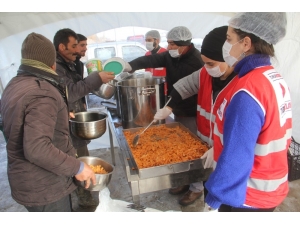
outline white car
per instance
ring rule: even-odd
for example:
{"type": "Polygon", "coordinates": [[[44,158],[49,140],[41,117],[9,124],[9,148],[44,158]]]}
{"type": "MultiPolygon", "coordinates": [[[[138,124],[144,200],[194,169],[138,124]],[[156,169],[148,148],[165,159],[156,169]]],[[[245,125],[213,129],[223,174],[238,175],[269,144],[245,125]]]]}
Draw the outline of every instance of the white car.
{"type": "Polygon", "coordinates": [[[86,47],[88,48],[86,55],[88,60],[93,58],[97,58],[101,60],[104,65],[105,61],[113,57],[118,57],[122,58],[127,62],[132,61],[132,60],[141,56],[144,56],[147,51],[146,47],[140,43],[138,42],[125,41],[123,42],[106,42],[102,43],[90,44],[86,47]]]}

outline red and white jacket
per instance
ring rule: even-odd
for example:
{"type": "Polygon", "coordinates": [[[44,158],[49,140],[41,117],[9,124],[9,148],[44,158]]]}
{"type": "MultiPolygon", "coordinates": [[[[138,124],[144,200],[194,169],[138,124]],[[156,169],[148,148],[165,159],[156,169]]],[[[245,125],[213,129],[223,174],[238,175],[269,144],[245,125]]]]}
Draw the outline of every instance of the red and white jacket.
{"type": "Polygon", "coordinates": [[[210,146],[213,146],[213,128],[215,121],[215,117],[213,111],[217,110],[222,102],[220,99],[223,99],[227,92],[234,86],[238,79],[237,76],[232,79],[219,93],[216,99],[215,103],[213,103],[212,77],[208,73],[204,66],[200,71],[199,76],[199,86],[197,108],[197,135],[210,146]]]}
{"type": "MultiPolygon", "coordinates": [[[[146,68],[145,71],[148,71],[152,73],[154,77],[155,76],[166,76],[166,68],[164,67],[161,67],[157,68],[146,68]]],[[[167,49],[160,47],[160,49],[158,50],[156,54],[157,54],[167,51],[167,49]]],[[[146,52],[145,56],[151,55],[151,51],[147,51],[149,52],[146,52]]]]}
{"type": "Polygon", "coordinates": [[[253,70],[246,75],[240,78],[238,82],[225,98],[221,98],[222,102],[217,111],[214,130],[214,160],[217,161],[222,151],[223,145],[223,138],[224,116],[226,109],[234,95],[241,91],[245,91],[259,104],[265,115],[265,122],[258,137],[255,149],[254,164],[250,175],[247,182],[246,196],[245,205],[258,208],[271,208],[280,204],[286,196],[289,190],[288,183],[287,150],[291,140],[292,126],[291,99],[289,89],[281,75],[276,72],[272,66],[263,66],[253,70]],[[260,90],[263,85],[264,90],[260,90]]]}

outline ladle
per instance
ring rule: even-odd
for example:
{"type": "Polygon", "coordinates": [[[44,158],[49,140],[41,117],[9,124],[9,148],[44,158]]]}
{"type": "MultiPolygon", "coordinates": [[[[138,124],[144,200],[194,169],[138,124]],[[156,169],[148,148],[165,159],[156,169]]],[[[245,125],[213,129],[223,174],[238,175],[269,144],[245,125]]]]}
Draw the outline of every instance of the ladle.
{"type": "MultiPolygon", "coordinates": [[[[139,134],[134,137],[133,141],[133,145],[135,148],[138,143],[140,136],[141,135],[153,124],[155,120],[153,119],[151,123],[139,134]]],[[[172,98],[171,96],[168,101],[166,103],[163,108],[165,108],[172,98]]]]}

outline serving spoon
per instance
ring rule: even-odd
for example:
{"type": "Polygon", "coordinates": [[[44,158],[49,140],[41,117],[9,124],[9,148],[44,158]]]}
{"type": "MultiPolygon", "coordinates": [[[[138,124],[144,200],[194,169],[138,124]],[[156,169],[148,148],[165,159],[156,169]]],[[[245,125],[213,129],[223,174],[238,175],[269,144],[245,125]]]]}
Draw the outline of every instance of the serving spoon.
{"type": "MultiPolygon", "coordinates": [[[[153,119],[151,123],[139,134],[134,137],[133,142],[133,146],[136,147],[139,141],[140,135],[141,135],[154,123],[155,119],[153,119]]],[[[165,108],[172,98],[171,96],[168,101],[166,103],[163,108],[165,108]]]]}

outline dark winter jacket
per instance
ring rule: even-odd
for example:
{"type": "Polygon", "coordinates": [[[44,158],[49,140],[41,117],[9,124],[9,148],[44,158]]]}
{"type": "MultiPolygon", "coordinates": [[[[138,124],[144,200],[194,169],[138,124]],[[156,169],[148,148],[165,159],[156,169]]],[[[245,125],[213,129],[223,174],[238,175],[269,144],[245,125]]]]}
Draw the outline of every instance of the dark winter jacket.
{"type": "MultiPolygon", "coordinates": [[[[56,67],[56,71],[59,77],[63,78],[68,91],[68,96],[69,110],[75,112],[82,112],[86,111],[82,98],[94,90],[99,88],[102,84],[102,81],[97,71],[90,74],[87,78],[82,79],[81,75],[76,72],[75,66],[73,62],[71,63],[66,62],[57,51],[56,67]]],[[[71,134],[73,144],[75,148],[80,147],[87,145],[90,141],[83,140],[78,138],[71,134]]]]}
{"type": "Polygon", "coordinates": [[[80,163],[75,157],[76,150],[71,143],[71,139],[69,135],[69,115],[66,102],[62,96],[63,92],[58,91],[58,89],[43,78],[32,77],[32,73],[42,75],[59,82],[57,76],[29,66],[21,65],[17,76],[11,79],[4,91],[2,97],[1,106],[3,122],[3,132],[7,140],[8,174],[8,178],[13,199],[20,204],[28,206],[38,206],[48,204],[56,201],[69,194],[77,188],[73,181],[73,176],[79,171],[80,163]]]}
{"type": "MultiPolygon", "coordinates": [[[[204,64],[201,58],[201,53],[191,44],[189,51],[177,58],[172,58],[168,52],[163,52],[159,54],[155,54],[147,56],[143,56],[136,59],[128,63],[131,65],[133,71],[144,68],[149,68],[166,67],[166,79],[168,91],[168,96],[173,89],[173,84],[177,82],[180,79],[186,76],[191,74],[195,71],[199,70],[204,64]]],[[[181,101],[177,108],[173,110],[174,115],[179,116],[186,116],[191,117],[196,116],[197,106],[197,95],[195,95],[182,101],[181,101]]]]}
{"type": "MultiPolygon", "coordinates": [[[[80,61],[80,58],[82,57],[78,56],[77,56],[75,61],[73,62],[76,64],[74,64],[76,72],[81,75],[81,79],[85,78],[84,77],[84,63],[80,61]]],[[[85,96],[81,98],[83,103],[86,104],[85,96]]]]}

